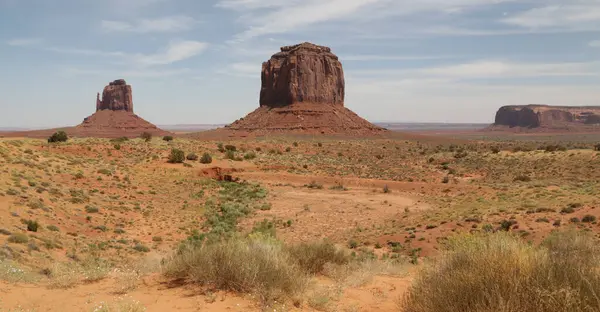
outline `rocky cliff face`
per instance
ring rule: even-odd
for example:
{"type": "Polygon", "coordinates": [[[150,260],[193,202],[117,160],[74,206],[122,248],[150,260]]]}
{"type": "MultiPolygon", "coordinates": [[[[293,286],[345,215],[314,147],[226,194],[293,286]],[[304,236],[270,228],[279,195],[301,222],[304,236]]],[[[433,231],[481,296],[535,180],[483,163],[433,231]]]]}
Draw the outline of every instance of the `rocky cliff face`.
{"type": "Polygon", "coordinates": [[[121,79],[109,83],[109,85],[104,88],[102,95],[102,99],[100,99],[99,93],[97,96],[97,100],[96,111],[104,110],[121,111],[125,111],[133,113],[132,90],[131,86],[126,84],[125,80],[121,79]]]}
{"type": "Polygon", "coordinates": [[[272,56],[270,60],[262,64],[262,85],[260,95],[260,106],[275,107],[281,107],[297,103],[313,103],[340,106],[344,105],[345,84],[342,66],[337,56],[332,53],[330,48],[307,43],[283,47],[280,52],[272,56]]]}
{"type": "Polygon", "coordinates": [[[268,61],[263,63],[261,76],[262,82],[260,93],[260,107],[253,112],[229,125],[224,129],[232,135],[263,135],[275,133],[330,134],[369,135],[384,133],[385,130],[368,122],[344,106],[345,86],[343,69],[338,57],[331,52],[330,48],[309,43],[303,43],[296,45],[284,47],[268,61]]]}
{"type": "Polygon", "coordinates": [[[500,108],[496,114],[494,126],[501,126],[529,128],[568,128],[587,127],[596,125],[600,126],[600,107],[596,106],[582,107],[552,106],[544,105],[526,105],[522,106],[505,106],[500,108]]]}

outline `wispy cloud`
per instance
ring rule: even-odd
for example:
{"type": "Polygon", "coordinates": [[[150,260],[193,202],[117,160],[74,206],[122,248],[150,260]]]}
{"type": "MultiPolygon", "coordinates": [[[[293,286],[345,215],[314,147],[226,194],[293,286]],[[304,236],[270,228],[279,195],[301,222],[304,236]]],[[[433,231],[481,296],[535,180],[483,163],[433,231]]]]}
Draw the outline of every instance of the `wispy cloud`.
{"type": "Polygon", "coordinates": [[[600,40],[593,40],[595,41],[591,41],[587,44],[591,47],[600,47],[600,40]]]}
{"type": "Polygon", "coordinates": [[[43,40],[39,38],[16,38],[18,39],[13,39],[8,41],[7,44],[11,46],[32,46],[42,44],[43,40]]]}
{"type": "Polygon", "coordinates": [[[64,71],[65,74],[73,76],[95,76],[99,75],[112,76],[116,76],[142,78],[156,78],[178,76],[184,74],[190,73],[192,71],[188,68],[176,69],[139,69],[135,70],[95,69],[67,68],[64,71]]]}
{"type": "Polygon", "coordinates": [[[217,71],[218,74],[228,75],[232,76],[248,78],[256,78],[260,77],[261,67],[261,63],[241,62],[233,63],[227,66],[226,68],[218,70],[217,71]]]}
{"type": "Polygon", "coordinates": [[[120,32],[143,33],[153,33],[176,32],[191,30],[198,22],[193,18],[186,16],[179,15],[177,16],[171,16],[152,19],[139,19],[132,22],[105,20],[101,21],[101,28],[107,32],[120,32]]]}
{"type": "Polygon", "coordinates": [[[595,0],[575,0],[571,3],[567,4],[560,4],[534,8],[521,12],[515,14],[503,20],[505,23],[522,27],[531,28],[561,28],[586,29],[597,29],[600,25],[600,3],[595,0]]]}
{"type": "Polygon", "coordinates": [[[423,60],[427,60],[444,59],[453,58],[456,56],[449,56],[441,55],[437,56],[435,55],[429,56],[407,55],[375,55],[367,54],[363,55],[357,54],[359,55],[339,55],[340,60],[345,61],[358,61],[356,62],[365,61],[404,61],[423,60]]]}
{"type": "Polygon", "coordinates": [[[196,41],[180,41],[169,44],[169,46],[162,51],[157,53],[148,55],[141,54],[137,54],[133,57],[135,61],[143,65],[160,65],[169,64],[184,60],[195,56],[205,51],[208,46],[207,43],[196,41]]]}

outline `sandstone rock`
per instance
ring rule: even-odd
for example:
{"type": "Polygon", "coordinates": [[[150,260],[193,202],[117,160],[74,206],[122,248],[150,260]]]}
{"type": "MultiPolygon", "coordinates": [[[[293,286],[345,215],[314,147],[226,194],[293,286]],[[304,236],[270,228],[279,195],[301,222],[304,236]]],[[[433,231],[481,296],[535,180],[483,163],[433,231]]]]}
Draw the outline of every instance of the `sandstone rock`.
{"type": "Polygon", "coordinates": [[[259,108],[245,117],[238,120],[225,128],[226,131],[237,133],[241,136],[245,136],[249,134],[260,135],[272,133],[340,134],[364,135],[379,134],[386,130],[369,123],[348,109],[344,107],[345,87],[343,68],[337,56],[332,53],[330,48],[307,43],[284,47],[262,66],[259,108]]]}
{"type": "Polygon", "coordinates": [[[496,114],[495,122],[493,127],[498,128],[500,127],[536,129],[557,129],[600,128],[600,106],[588,106],[590,107],[581,106],[577,107],[540,105],[524,105],[522,106],[505,106],[500,108],[496,114]]]}
{"type": "Polygon", "coordinates": [[[331,52],[330,48],[307,43],[303,43],[298,45],[282,47],[280,52],[272,56],[270,60],[262,64],[262,85],[260,95],[260,106],[279,107],[301,102],[325,104],[343,106],[345,86],[343,70],[338,57],[331,52]]]}
{"type": "Polygon", "coordinates": [[[99,94],[97,94],[97,104],[96,111],[105,110],[121,111],[125,111],[133,113],[133,109],[132,90],[131,86],[126,84],[125,80],[120,79],[109,83],[109,85],[104,88],[101,100],[99,94]]]}

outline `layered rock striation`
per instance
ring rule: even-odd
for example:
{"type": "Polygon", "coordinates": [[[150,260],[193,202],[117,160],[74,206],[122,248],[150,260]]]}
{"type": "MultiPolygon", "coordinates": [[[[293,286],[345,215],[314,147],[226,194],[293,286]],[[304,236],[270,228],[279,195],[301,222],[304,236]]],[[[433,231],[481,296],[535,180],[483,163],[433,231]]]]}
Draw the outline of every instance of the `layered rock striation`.
{"type": "Polygon", "coordinates": [[[109,83],[109,85],[104,88],[102,95],[102,99],[100,99],[100,93],[97,94],[96,107],[96,111],[105,110],[120,111],[124,111],[133,113],[133,108],[132,89],[130,85],[128,85],[124,79],[120,79],[109,83]]]}
{"type": "Polygon", "coordinates": [[[540,130],[547,129],[600,129],[600,106],[572,106],[527,105],[517,106],[506,106],[502,107],[497,111],[494,124],[491,129],[511,128],[540,129],[540,130]]]}
{"type": "Polygon", "coordinates": [[[336,55],[332,53],[330,48],[305,42],[297,45],[283,47],[267,61],[262,66],[259,108],[245,117],[228,126],[228,130],[266,134],[278,132],[337,134],[371,134],[380,133],[386,130],[369,123],[348,109],[344,107],[345,93],[345,85],[343,68],[341,63],[336,55]]]}

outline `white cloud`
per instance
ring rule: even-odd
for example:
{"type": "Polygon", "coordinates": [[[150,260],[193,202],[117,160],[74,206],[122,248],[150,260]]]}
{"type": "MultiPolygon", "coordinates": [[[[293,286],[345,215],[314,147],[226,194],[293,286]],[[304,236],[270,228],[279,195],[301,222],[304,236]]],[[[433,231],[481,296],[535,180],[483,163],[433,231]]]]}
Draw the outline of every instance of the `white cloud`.
{"type": "Polygon", "coordinates": [[[39,38],[16,38],[18,39],[13,39],[8,41],[7,44],[11,46],[32,46],[42,44],[43,40],[39,38]]]}
{"type": "Polygon", "coordinates": [[[446,56],[442,55],[436,56],[435,55],[429,56],[407,55],[376,55],[366,54],[362,55],[359,54],[355,55],[340,55],[339,57],[342,62],[349,61],[400,61],[423,60],[427,60],[440,59],[453,58],[453,56],[446,56]]]}
{"type": "Polygon", "coordinates": [[[195,56],[205,51],[208,46],[207,43],[196,41],[181,41],[177,42],[172,42],[164,51],[149,55],[141,54],[137,54],[132,59],[142,65],[160,65],[169,64],[184,60],[195,56]]]}
{"type": "Polygon", "coordinates": [[[570,4],[558,4],[535,8],[522,12],[516,14],[503,20],[505,23],[527,28],[568,28],[586,30],[597,30],[600,25],[600,3],[594,0],[580,1],[575,0],[570,4]]]}
{"type": "Polygon", "coordinates": [[[591,47],[600,47],[600,40],[593,40],[595,41],[591,41],[587,44],[591,47]]]}
{"type": "Polygon", "coordinates": [[[186,31],[192,29],[198,21],[190,17],[180,15],[178,16],[171,16],[152,19],[140,19],[133,22],[103,20],[101,23],[101,27],[104,31],[111,32],[121,32],[144,33],[176,32],[186,31]]]}
{"type": "Polygon", "coordinates": [[[538,63],[510,62],[491,60],[480,60],[467,63],[449,65],[407,70],[398,69],[370,70],[363,70],[347,71],[349,75],[365,80],[373,80],[374,77],[378,82],[383,77],[396,81],[400,80],[403,81],[417,79],[417,80],[458,81],[466,79],[482,79],[515,78],[554,77],[575,77],[600,76],[600,62],[560,63],[538,63]]]}
{"type": "Polygon", "coordinates": [[[218,7],[236,10],[243,11],[250,9],[270,8],[287,6],[301,2],[303,0],[221,0],[215,5],[218,7]]]}
{"type": "Polygon", "coordinates": [[[244,62],[240,62],[236,63],[233,63],[229,65],[224,69],[217,70],[216,72],[219,74],[248,78],[259,78],[262,68],[260,63],[244,62]]]}
{"type": "Polygon", "coordinates": [[[45,47],[44,50],[60,53],[67,54],[73,54],[87,56],[91,56],[114,57],[124,57],[128,55],[122,52],[110,52],[98,50],[86,49],[71,48],[59,47],[45,47]]]}

